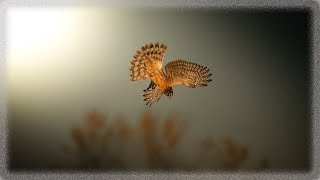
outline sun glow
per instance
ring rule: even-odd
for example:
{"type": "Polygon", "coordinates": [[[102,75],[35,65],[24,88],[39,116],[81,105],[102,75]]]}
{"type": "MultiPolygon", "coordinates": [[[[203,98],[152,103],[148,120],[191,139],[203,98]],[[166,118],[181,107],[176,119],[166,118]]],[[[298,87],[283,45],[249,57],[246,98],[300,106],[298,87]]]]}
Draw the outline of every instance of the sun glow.
{"type": "Polygon", "coordinates": [[[83,64],[78,57],[84,55],[78,52],[84,51],[79,50],[87,41],[89,35],[87,26],[88,20],[88,13],[82,9],[70,8],[12,8],[7,11],[7,61],[8,79],[10,90],[22,95],[28,89],[32,89],[32,94],[36,94],[40,91],[38,87],[45,88],[48,93],[54,91],[54,88],[67,85],[69,80],[73,74],[69,69],[73,69],[73,67],[81,68],[83,64]],[[87,39],[83,39],[85,35],[87,39]]]}
{"type": "Polygon", "coordinates": [[[16,51],[24,51],[30,50],[36,48],[47,47],[48,44],[52,43],[63,35],[68,22],[68,18],[71,15],[62,10],[50,9],[18,8],[16,9],[10,9],[8,12],[8,37],[9,49],[16,51]]]}

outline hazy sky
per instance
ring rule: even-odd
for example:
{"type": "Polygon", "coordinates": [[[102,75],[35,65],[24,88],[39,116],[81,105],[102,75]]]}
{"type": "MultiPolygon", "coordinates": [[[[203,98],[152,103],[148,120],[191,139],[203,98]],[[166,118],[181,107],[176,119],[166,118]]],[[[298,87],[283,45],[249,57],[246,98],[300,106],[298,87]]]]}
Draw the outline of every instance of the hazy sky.
{"type": "MultiPolygon", "coordinates": [[[[211,135],[215,137],[231,137],[240,143],[249,146],[253,156],[265,155],[269,157],[271,166],[277,168],[298,168],[306,165],[308,148],[308,125],[309,121],[307,111],[308,59],[308,14],[299,12],[245,11],[202,10],[162,9],[112,9],[111,8],[14,8],[8,11],[7,50],[9,96],[11,151],[13,160],[21,166],[28,166],[28,162],[33,160],[36,167],[59,156],[61,146],[69,136],[70,128],[83,121],[85,114],[93,109],[109,116],[114,116],[119,113],[129,118],[133,125],[146,109],[164,118],[169,112],[178,112],[188,119],[191,129],[186,138],[191,142],[204,136],[211,135]],[[143,101],[142,92],[149,84],[149,80],[130,82],[129,69],[133,54],[143,45],[151,42],[165,43],[168,47],[165,57],[164,64],[176,59],[188,60],[210,68],[213,74],[213,81],[206,88],[173,87],[174,95],[172,100],[164,96],[149,108],[143,101]]],[[[192,152],[192,146],[185,150],[192,152]]]]}

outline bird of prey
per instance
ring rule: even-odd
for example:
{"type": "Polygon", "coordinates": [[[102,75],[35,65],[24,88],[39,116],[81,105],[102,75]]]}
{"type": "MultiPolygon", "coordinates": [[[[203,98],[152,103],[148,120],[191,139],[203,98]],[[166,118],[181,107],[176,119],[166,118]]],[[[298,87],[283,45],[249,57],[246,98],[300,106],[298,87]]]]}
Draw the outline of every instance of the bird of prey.
{"type": "Polygon", "coordinates": [[[165,53],[167,48],[167,46],[163,44],[159,44],[158,42],[154,44],[153,43],[147,44],[141,47],[141,51],[135,51],[134,58],[131,62],[132,65],[130,69],[131,73],[130,75],[132,81],[151,79],[151,81],[147,89],[143,89],[146,105],[151,106],[155,102],[159,100],[163,94],[171,98],[173,95],[173,91],[172,86],[183,85],[187,86],[191,88],[208,86],[206,85],[213,80],[208,78],[212,75],[207,67],[204,67],[195,63],[186,61],[180,59],[172,61],[165,65],[165,74],[162,67],[165,53]]]}

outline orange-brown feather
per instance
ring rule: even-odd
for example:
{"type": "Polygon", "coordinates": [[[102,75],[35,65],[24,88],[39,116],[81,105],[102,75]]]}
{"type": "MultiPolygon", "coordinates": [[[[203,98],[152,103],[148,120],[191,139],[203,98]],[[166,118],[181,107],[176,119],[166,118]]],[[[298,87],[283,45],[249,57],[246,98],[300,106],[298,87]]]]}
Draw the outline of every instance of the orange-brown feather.
{"type": "Polygon", "coordinates": [[[154,77],[153,75],[151,78],[151,80],[159,87],[162,92],[164,92],[166,88],[167,89],[169,86],[169,81],[168,81],[166,76],[162,70],[159,70],[155,71],[154,77]]]}
{"type": "Polygon", "coordinates": [[[137,51],[134,56],[134,60],[131,61],[132,67],[130,68],[131,74],[131,80],[135,81],[138,80],[144,80],[150,77],[150,78],[154,76],[157,72],[158,71],[162,71],[162,64],[165,53],[167,47],[163,44],[156,43],[154,44],[150,43],[145,45],[141,47],[141,51],[137,51]]]}

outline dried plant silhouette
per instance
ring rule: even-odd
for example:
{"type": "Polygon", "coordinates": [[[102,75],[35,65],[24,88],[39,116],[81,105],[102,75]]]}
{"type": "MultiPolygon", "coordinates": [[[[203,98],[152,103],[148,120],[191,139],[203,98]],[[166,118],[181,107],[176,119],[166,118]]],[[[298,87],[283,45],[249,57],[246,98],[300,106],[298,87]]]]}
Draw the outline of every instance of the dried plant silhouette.
{"type": "MultiPolygon", "coordinates": [[[[119,116],[113,119],[109,119],[95,111],[88,113],[82,127],[75,127],[71,129],[71,137],[74,144],[64,145],[64,151],[70,155],[74,156],[77,161],[73,168],[110,169],[116,170],[121,169],[140,169],[163,170],[172,170],[176,169],[189,171],[203,169],[236,170],[241,169],[241,164],[249,157],[249,153],[247,149],[233,142],[230,138],[226,138],[220,141],[215,141],[213,137],[207,137],[200,140],[198,144],[195,144],[199,149],[198,153],[194,155],[194,162],[187,162],[179,150],[182,141],[188,141],[184,137],[187,129],[187,125],[186,121],[181,119],[175,114],[171,114],[162,121],[154,116],[148,111],[144,113],[140,121],[135,125],[130,124],[123,117],[119,116]],[[135,162],[140,165],[134,165],[135,162]]],[[[261,169],[268,168],[268,161],[265,157],[256,169],[261,169]]]]}

